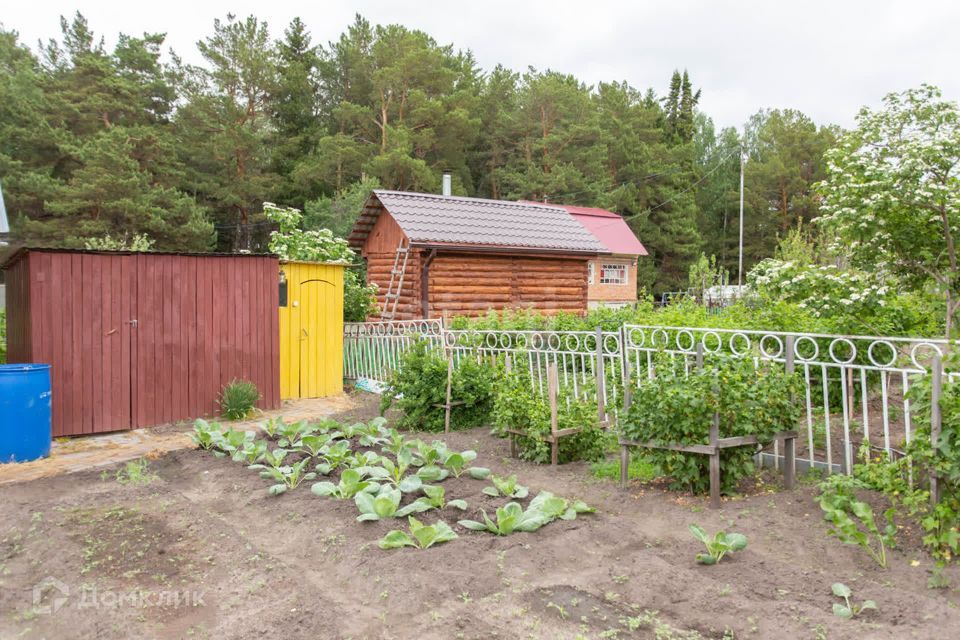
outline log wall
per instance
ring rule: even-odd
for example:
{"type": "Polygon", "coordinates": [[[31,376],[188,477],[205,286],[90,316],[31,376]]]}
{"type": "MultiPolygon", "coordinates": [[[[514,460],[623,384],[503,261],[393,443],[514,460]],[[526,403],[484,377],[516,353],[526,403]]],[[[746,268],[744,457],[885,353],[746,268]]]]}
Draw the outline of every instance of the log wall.
{"type": "Polygon", "coordinates": [[[587,281],[586,260],[577,258],[566,258],[458,253],[440,253],[430,265],[428,294],[431,317],[462,315],[473,316],[482,315],[491,310],[529,308],[550,314],[562,311],[581,313],[587,309],[587,281]]]}

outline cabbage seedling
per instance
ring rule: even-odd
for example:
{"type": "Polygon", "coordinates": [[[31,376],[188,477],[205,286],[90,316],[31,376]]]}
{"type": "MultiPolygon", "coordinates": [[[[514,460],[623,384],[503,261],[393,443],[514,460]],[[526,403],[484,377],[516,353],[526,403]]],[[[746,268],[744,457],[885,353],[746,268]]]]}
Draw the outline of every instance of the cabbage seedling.
{"type": "Polygon", "coordinates": [[[851,604],[850,599],[852,592],[849,587],[842,583],[834,583],[831,588],[834,595],[844,599],[845,604],[834,603],[832,608],[834,615],[847,619],[853,618],[868,609],[877,610],[876,603],[872,600],[866,600],[861,605],[851,604]]]}
{"type": "Polygon", "coordinates": [[[295,488],[303,481],[315,478],[316,474],[312,472],[306,473],[304,471],[309,459],[304,459],[299,462],[292,465],[273,468],[269,468],[262,473],[277,482],[268,489],[269,495],[278,495],[295,488]]]}
{"type": "Polygon", "coordinates": [[[292,446],[304,436],[312,434],[316,430],[315,426],[311,425],[305,421],[300,421],[295,423],[282,423],[277,432],[280,437],[278,443],[282,447],[292,446]]]}
{"type": "Polygon", "coordinates": [[[590,507],[580,500],[576,500],[572,502],[566,499],[555,495],[547,491],[541,491],[530,503],[528,510],[542,512],[551,521],[558,518],[565,520],[575,520],[578,513],[591,513],[596,512],[594,508],[590,507]]]}
{"type": "Polygon", "coordinates": [[[353,498],[361,514],[357,517],[357,521],[374,521],[396,516],[402,494],[398,488],[383,487],[376,496],[362,491],[353,498]]]}
{"type": "Polygon", "coordinates": [[[410,535],[401,530],[393,530],[389,532],[378,542],[381,549],[391,549],[409,546],[421,549],[426,549],[433,545],[449,541],[458,537],[451,527],[443,521],[439,521],[433,525],[424,525],[411,515],[408,519],[410,535]]]}
{"type": "Polygon", "coordinates": [[[396,457],[400,456],[401,452],[409,449],[409,444],[403,436],[395,429],[390,429],[387,433],[386,442],[383,447],[382,451],[391,453],[396,457]]]}
{"type": "Polygon", "coordinates": [[[425,495],[397,511],[397,517],[402,517],[414,513],[424,512],[431,509],[442,509],[446,506],[454,507],[464,511],[467,507],[467,502],[461,499],[456,499],[445,502],[445,490],[443,487],[431,485],[423,485],[422,489],[425,495]]]}
{"type": "Polygon", "coordinates": [[[241,431],[229,429],[218,434],[214,434],[215,444],[216,448],[221,452],[216,454],[220,457],[226,454],[233,456],[239,450],[243,448],[249,442],[253,441],[255,434],[253,431],[241,431]]]}
{"type": "Polygon", "coordinates": [[[450,473],[451,472],[436,466],[431,465],[422,467],[417,471],[416,475],[424,482],[439,482],[444,480],[449,477],[450,473]]]}
{"type": "Polygon", "coordinates": [[[467,471],[471,478],[478,480],[483,480],[487,479],[490,475],[491,471],[487,468],[477,467],[470,467],[467,471]]]}
{"type": "Polygon", "coordinates": [[[273,438],[275,437],[279,428],[283,423],[282,421],[275,418],[271,418],[264,422],[259,425],[260,429],[263,430],[268,437],[273,438]]]}
{"type": "Polygon", "coordinates": [[[461,520],[457,523],[468,529],[478,531],[486,531],[501,536],[509,535],[515,531],[531,532],[537,530],[550,520],[543,512],[529,509],[525,511],[518,503],[512,502],[496,510],[496,521],[492,520],[485,511],[481,511],[484,522],[479,522],[471,520],[461,520]]]}
{"type": "Polygon", "coordinates": [[[451,453],[443,460],[443,465],[451,471],[455,477],[459,478],[461,474],[465,471],[467,463],[471,462],[476,459],[477,453],[472,450],[467,450],[459,453],[455,452],[451,453]]]}
{"type": "Polygon", "coordinates": [[[490,496],[497,497],[501,495],[512,498],[519,499],[525,498],[529,493],[527,487],[518,484],[517,475],[511,475],[507,479],[493,474],[490,479],[494,485],[483,489],[483,493],[490,496]]]}
{"type": "Polygon", "coordinates": [[[201,419],[197,419],[194,424],[194,431],[190,436],[194,443],[200,448],[206,450],[210,450],[216,446],[221,436],[221,427],[218,422],[209,423],[205,420],[201,419]]]}
{"type": "Polygon", "coordinates": [[[380,461],[382,466],[387,472],[386,481],[397,487],[405,493],[408,493],[419,490],[422,485],[424,479],[419,475],[406,475],[412,463],[412,454],[408,449],[402,449],[397,457],[396,463],[384,456],[380,461]]]}
{"type": "MultiPolygon", "coordinates": [[[[249,469],[276,469],[282,467],[284,459],[289,452],[285,449],[279,448],[271,451],[267,449],[262,456],[262,463],[254,464],[248,466],[249,469]]],[[[261,471],[261,477],[269,477],[265,472],[261,471]]]]}
{"type": "Polygon", "coordinates": [[[299,440],[292,445],[292,448],[307,454],[312,457],[318,456],[326,444],[330,442],[332,438],[330,434],[309,434],[301,436],[299,440]]]}
{"type": "Polygon", "coordinates": [[[233,460],[238,462],[245,461],[248,465],[257,463],[265,456],[268,450],[268,445],[267,441],[261,440],[257,440],[244,443],[243,447],[234,452],[233,456],[233,460]]]}
{"type": "Polygon", "coordinates": [[[320,450],[320,459],[323,461],[316,465],[316,471],[322,475],[329,475],[332,471],[345,464],[346,460],[351,456],[350,442],[344,440],[340,440],[326,445],[320,450]]]}
{"type": "Polygon", "coordinates": [[[322,497],[332,497],[336,499],[350,499],[362,492],[370,492],[375,493],[381,489],[379,485],[373,482],[363,480],[361,473],[354,469],[347,469],[342,473],[338,485],[328,481],[315,482],[311,488],[311,492],[322,497]]]}
{"type": "Polygon", "coordinates": [[[697,554],[696,561],[706,565],[716,565],[728,553],[744,550],[747,545],[747,539],[744,535],[737,533],[727,533],[720,531],[711,538],[702,528],[695,524],[689,524],[689,531],[706,546],[707,554],[697,554]]]}

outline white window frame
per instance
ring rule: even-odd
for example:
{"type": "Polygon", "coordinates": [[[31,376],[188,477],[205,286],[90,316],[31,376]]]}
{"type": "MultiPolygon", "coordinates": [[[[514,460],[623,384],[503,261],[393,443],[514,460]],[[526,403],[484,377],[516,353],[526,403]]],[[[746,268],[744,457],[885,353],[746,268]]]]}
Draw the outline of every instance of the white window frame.
{"type": "Polygon", "coordinates": [[[601,263],[599,283],[611,285],[627,285],[629,280],[628,269],[628,265],[621,263],[601,263]],[[623,275],[615,279],[610,278],[607,274],[611,271],[618,272],[623,275]]]}

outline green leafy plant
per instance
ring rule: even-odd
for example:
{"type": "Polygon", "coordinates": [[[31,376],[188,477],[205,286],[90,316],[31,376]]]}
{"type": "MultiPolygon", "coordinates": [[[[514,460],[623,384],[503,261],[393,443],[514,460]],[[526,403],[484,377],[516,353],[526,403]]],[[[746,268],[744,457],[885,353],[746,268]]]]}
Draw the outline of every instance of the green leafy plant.
{"type": "MultiPolygon", "coordinates": [[[[551,445],[543,439],[551,433],[550,411],[548,398],[531,382],[529,372],[523,368],[518,368],[509,374],[504,373],[496,383],[492,415],[495,433],[503,437],[508,437],[507,428],[525,432],[530,437],[516,436],[519,458],[543,464],[550,461],[551,445]]],[[[590,385],[580,386],[576,392],[571,386],[561,384],[558,393],[558,429],[580,429],[575,433],[561,438],[559,446],[559,462],[564,463],[576,460],[596,461],[604,457],[610,436],[599,424],[596,401],[583,397],[590,394],[590,385]]]]}
{"type": "Polygon", "coordinates": [[[275,438],[277,433],[283,422],[281,419],[271,417],[259,425],[259,427],[270,439],[275,438]]]}
{"type": "Polygon", "coordinates": [[[278,444],[282,447],[296,448],[295,444],[304,436],[310,435],[315,432],[316,427],[304,420],[294,422],[282,422],[277,430],[278,440],[278,444]]]}
{"type": "Polygon", "coordinates": [[[462,510],[466,510],[467,504],[465,500],[457,499],[445,501],[445,488],[433,485],[424,485],[421,487],[425,496],[418,499],[397,511],[397,516],[402,517],[414,513],[418,513],[433,509],[442,509],[448,506],[462,510]]]}
{"type": "Polygon", "coordinates": [[[531,501],[528,510],[539,511],[548,517],[550,522],[555,519],[572,520],[576,519],[577,515],[583,513],[595,513],[595,508],[589,506],[581,500],[575,500],[571,501],[547,491],[541,491],[531,501]]]}
{"type": "Polygon", "coordinates": [[[194,431],[190,435],[193,442],[201,449],[208,450],[215,448],[221,436],[221,426],[216,422],[210,423],[202,419],[197,419],[194,424],[194,431]]]}
{"type": "MultiPolygon", "coordinates": [[[[634,393],[633,401],[621,425],[623,436],[632,440],[685,445],[707,444],[714,413],[720,412],[720,437],[756,436],[761,443],[768,443],[776,432],[795,428],[801,416],[802,404],[794,399],[802,396],[799,378],[773,366],[755,368],[751,358],[711,357],[705,367],[686,372],[681,362],[662,356],[655,360],[656,376],[652,379],[644,379],[634,393]]],[[[706,493],[709,489],[709,456],[692,453],[652,449],[644,452],[645,458],[671,479],[671,489],[706,493]]],[[[733,493],[742,479],[755,473],[753,458],[757,448],[746,446],[721,450],[721,492],[733,493]]]]}
{"type": "Polygon", "coordinates": [[[306,458],[294,464],[275,467],[268,467],[261,472],[261,476],[274,480],[276,483],[269,487],[268,491],[270,495],[279,495],[297,487],[305,480],[310,480],[316,477],[315,472],[305,472],[305,470],[310,458],[306,458]]]}
{"type": "MultiPolygon", "coordinates": [[[[445,405],[448,366],[441,350],[434,347],[428,342],[421,340],[412,345],[404,354],[388,383],[388,388],[381,396],[381,413],[396,405],[402,412],[396,423],[400,428],[436,432],[444,430],[445,410],[435,405],[445,405]]],[[[471,358],[462,358],[454,367],[451,382],[451,395],[453,400],[464,403],[451,408],[450,426],[455,430],[480,426],[487,420],[492,406],[493,382],[496,377],[495,368],[471,358]]]]}
{"type": "Polygon", "coordinates": [[[317,473],[324,475],[328,475],[333,471],[346,464],[353,454],[348,441],[344,440],[339,440],[327,444],[321,449],[319,457],[321,461],[316,466],[317,473]]]}
{"type": "Polygon", "coordinates": [[[234,461],[245,462],[249,465],[261,461],[268,451],[268,442],[263,440],[255,440],[251,441],[245,441],[241,447],[235,450],[232,457],[234,461]]]}
{"type": "Polygon", "coordinates": [[[303,435],[296,441],[292,443],[291,448],[304,453],[312,457],[316,457],[320,455],[323,449],[332,439],[331,434],[313,434],[303,435]]]}
{"type": "Polygon", "coordinates": [[[486,531],[501,536],[509,535],[515,531],[530,532],[537,530],[549,521],[547,516],[541,511],[529,509],[525,511],[519,503],[511,502],[506,505],[497,509],[495,513],[495,520],[491,519],[484,510],[480,510],[484,522],[469,520],[461,520],[457,523],[468,529],[478,531],[486,531]]]}
{"type": "Polygon", "coordinates": [[[421,549],[425,549],[431,546],[452,540],[459,536],[442,520],[432,525],[424,525],[413,516],[408,516],[409,535],[401,530],[393,530],[387,533],[379,542],[379,548],[384,549],[391,549],[409,546],[421,549]]]}
{"type": "Polygon", "coordinates": [[[236,455],[254,441],[255,435],[255,431],[243,431],[231,429],[226,430],[218,433],[214,433],[214,437],[216,441],[215,446],[219,451],[218,456],[229,455],[236,460],[242,459],[236,455]]]}
{"type": "Polygon", "coordinates": [[[834,615],[843,618],[850,619],[856,616],[868,609],[877,610],[876,603],[872,600],[866,600],[861,605],[851,604],[850,599],[852,596],[852,592],[849,587],[842,583],[832,583],[832,593],[836,596],[844,599],[844,604],[834,603],[832,608],[834,615]]]}
{"type": "Polygon", "coordinates": [[[242,420],[251,415],[257,403],[260,399],[260,393],[252,382],[244,380],[234,380],[223,388],[219,401],[222,416],[230,420],[242,420]]]}
{"type": "Polygon", "coordinates": [[[148,485],[159,477],[149,471],[149,459],[141,458],[127,462],[115,473],[115,480],[122,485],[148,485]]]}
{"type": "Polygon", "coordinates": [[[697,554],[696,559],[699,563],[707,565],[716,565],[728,553],[740,551],[747,547],[747,537],[738,533],[726,533],[722,531],[718,532],[711,538],[701,527],[695,524],[689,524],[689,531],[706,546],[707,553],[697,554]]]}
{"type": "Polygon", "coordinates": [[[829,532],[845,543],[857,545],[864,549],[873,560],[884,569],[887,565],[887,549],[895,546],[896,529],[894,522],[895,507],[891,507],[884,512],[885,523],[882,529],[878,526],[871,505],[856,498],[854,490],[863,486],[861,482],[849,476],[835,475],[820,484],[820,495],[818,499],[825,518],[831,525],[829,532]]]}
{"type": "Polygon", "coordinates": [[[424,479],[420,474],[424,468],[420,469],[417,474],[407,475],[408,470],[412,467],[412,453],[407,449],[402,449],[397,456],[396,462],[386,457],[381,458],[380,463],[386,472],[384,479],[389,483],[395,486],[405,493],[416,491],[421,487],[424,479]]]}
{"type": "Polygon", "coordinates": [[[345,499],[353,498],[361,492],[376,493],[380,490],[380,486],[375,482],[364,480],[361,472],[355,469],[345,469],[341,475],[337,484],[327,481],[315,482],[311,488],[311,492],[318,496],[345,499]]]}
{"type": "Polygon", "coordinates": [[[374,521],[396,516],[402,496],[401,490],[384,485],[375,496],[369,493],[363,492],[356,494],[354,500],[361,514],[357,518],[358,521],[374,521]]]}
{"type": "Polygon", "coordinates": [[[249,469],[258,470],[264,471],[268,469],[278,469],[284,466],[284,461],[289,452],[288,450],[280,448],[270,450],[266,450],[261,457],[259,462],[248,466],[249,469]]]}
{"type": "Polygon", "coordinates": [[[516,475],[512,475],[506,478],[495,475],[491,475],[490,480],[494,484],[483,489],[483,493],[490,496],[497,497],[502,495],[510,498],[521,499],[526,498],[529,492],[528,488],[519,484],[516,475]]]}

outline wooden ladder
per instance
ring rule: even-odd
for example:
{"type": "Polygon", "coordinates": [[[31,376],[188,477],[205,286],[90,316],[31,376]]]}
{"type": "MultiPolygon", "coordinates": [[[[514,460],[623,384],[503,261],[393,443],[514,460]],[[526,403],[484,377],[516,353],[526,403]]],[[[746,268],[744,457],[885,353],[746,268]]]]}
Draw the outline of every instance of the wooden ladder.
{"type": "Polygon", "coordinates": [[[392,321],[395,317],[397,307],[401,293],[410,249],[408,241],[405,238],[397,248],[384,303],[384,309],[380,316],[384,319],[392,321]],[[394,285],[396,282],[396,289],[394,292],[394,285]]]}

